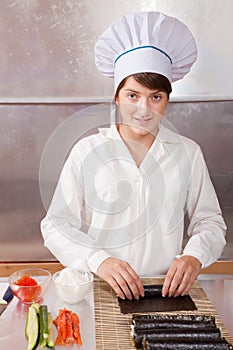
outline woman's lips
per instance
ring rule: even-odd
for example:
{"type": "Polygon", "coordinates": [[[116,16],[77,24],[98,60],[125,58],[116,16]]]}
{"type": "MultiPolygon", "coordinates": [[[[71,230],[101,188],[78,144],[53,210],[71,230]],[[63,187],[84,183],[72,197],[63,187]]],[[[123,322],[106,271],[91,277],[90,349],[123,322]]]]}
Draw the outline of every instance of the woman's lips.
{"type": "Polygon", "coordinates": [[[134,118],[134,121],[140,126],[145,126],[153,119],[151,118],[134,118]]]}

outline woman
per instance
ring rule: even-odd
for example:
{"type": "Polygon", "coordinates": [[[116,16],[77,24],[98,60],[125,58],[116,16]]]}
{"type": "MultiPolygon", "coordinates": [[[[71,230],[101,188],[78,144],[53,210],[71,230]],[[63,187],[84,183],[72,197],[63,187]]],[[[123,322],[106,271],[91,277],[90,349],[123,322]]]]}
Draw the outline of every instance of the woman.
{"type": "Polygon", "coordinates": [[[109,283],[120,298],[137,298],[144,293],[142,284],[139,276],[153,276],[166,273],[162,294],[172,296],[184,295],[189,291],[201,268],[209,265],[219,257],[225,244],[225,225],[213,187],[199,146],[194,142],[173,132],[162,125],[161,119],[165,112],[171,90],[171,82],[182,78],[190,69],[196,58],[196,47],[192,35],[184,25],[175,19],[156,12],[127,14],[107,30],[96,44],[96,65],[103,73],[114,77],[116,105],[121,119],[109,128],[100,129],[98,134],[84,138],[75,145],[64,167],[49,211],[41,226],[45,244],[63,265],[78,268],[82,267],[90,270],[109,283]],[[182,250],[185,211],[190,219],[188,234],[190,238],[185,248],[182,250]]]}

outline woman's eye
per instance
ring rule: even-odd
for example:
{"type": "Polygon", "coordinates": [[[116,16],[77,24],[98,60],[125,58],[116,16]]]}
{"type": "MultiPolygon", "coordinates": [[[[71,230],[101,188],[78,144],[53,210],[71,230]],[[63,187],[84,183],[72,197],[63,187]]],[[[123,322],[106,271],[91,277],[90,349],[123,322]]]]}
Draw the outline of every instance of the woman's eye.
{"type": "Polygon", "coordinates": [[[131,99],[136,99],[136,94],[135,93],[131,93],[127,96],[131,99]]]}
{"type": "Polygon", "coordinates": [[[151,98],[156,101],[157,101],[161,99],[161,96],[159,95],[155,95],[151,98]]]}

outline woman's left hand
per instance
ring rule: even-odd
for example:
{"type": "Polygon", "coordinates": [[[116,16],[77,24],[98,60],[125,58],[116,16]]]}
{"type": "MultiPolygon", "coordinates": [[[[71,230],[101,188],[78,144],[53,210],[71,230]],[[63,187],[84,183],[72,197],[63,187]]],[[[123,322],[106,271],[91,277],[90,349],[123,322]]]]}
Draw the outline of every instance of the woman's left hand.
{"type": "Polygon", "coordinates": [[[173,261],[168,271],[163,285],[162,294],[164,297],[167,296],[172,297],[183,296],[188,293],[199,273],[201,268],[201,264],[199,260],[192,256],[182,256],[173,261]]]}

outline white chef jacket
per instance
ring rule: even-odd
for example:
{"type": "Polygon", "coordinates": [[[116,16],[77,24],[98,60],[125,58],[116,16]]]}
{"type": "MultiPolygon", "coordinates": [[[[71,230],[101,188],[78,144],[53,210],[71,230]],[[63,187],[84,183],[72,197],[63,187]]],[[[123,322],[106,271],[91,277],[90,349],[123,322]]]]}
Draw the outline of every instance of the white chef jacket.
{"type": "Polygon", "coordinates": [[[160,125],[158,134],[140,166],[136,165],[127,147],[118,132],[115,124],[108,128],[101,128],[98,133],[82,139],[74,146],[64,166],[51,204],[47,214],[40,224],[45,245],[64,266],[87,269],[95,273],[102,262],[110,256],[128,261],[140,276],[153,276],[166,273],[173,260],[179,255],[190,255],[198,258],[204,268],[219,258],[225,244],[225,236],[226,228],[215,192],[200,148],[195,142],[160,125]],[[188,243],[182,248],[185,212],[187,213],[190,221],[187,233],[189,237],[188,243]]]}

